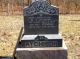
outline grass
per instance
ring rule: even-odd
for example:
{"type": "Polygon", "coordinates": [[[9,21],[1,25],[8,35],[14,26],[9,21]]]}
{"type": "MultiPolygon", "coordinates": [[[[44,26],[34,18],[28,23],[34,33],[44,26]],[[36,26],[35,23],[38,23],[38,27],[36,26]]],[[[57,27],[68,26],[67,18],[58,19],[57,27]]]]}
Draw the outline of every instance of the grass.
{"type": "MultiPolygon", "coordinates": [[[[62,34],[63,38],[65,41],[68,48],[68,59],[80,59],[80,52],[79,54],[80,50],[80,15],[60,15],[59,20],[60,18],[59,25],[59,32],[62,34]]],[[[0,56],[12,56],[16,42],[19,34],[20,29],[23,24],[23,16],[0,16],[0,56]]]]}
{"type": "Polygon", "coordinates": [[[62,35],[65,41],[68,48],[68,59],[80,59],[80,52],[79,54],[80,48],[80,15],[61,15],[60,18],[60,32],[62,35]]]}

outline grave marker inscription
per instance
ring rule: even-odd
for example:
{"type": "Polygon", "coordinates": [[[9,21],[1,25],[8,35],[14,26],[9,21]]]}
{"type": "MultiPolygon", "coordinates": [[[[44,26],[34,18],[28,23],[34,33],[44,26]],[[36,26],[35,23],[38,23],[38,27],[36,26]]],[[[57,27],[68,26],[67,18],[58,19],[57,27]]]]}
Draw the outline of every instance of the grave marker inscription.
{"type": "Polygon", "coordinates": [[[41,2],[37,1],[37,2],[32,3],[32,5],[31,5],[27,8],[24,9],[24,34],[28,34],[26,35],[32,34],[30,35],[35,34],[58,34],[59,29],[58,28],[59,14],[59,9],[55,7],[50,6],[48,3],[48,2],[45,1],[41,2]]]}
{"type": "Polygon", "coordinates": [[[53,6],[50,5],[47,0],[36,0],[34,1],[33,1],[29,7],[24,8],[24,25],[23,32],[20,34],[22,34],[21,39],[18,44],[16,51],[17,51],[16,54],[18,59],[27,59],[25,58],[30,59],[53,59],[51,58],[58,59],[67,59],[67,49],[63,40],[62,39],[61,35],[59,33],[59,9],[57,7],[53,6]]]}

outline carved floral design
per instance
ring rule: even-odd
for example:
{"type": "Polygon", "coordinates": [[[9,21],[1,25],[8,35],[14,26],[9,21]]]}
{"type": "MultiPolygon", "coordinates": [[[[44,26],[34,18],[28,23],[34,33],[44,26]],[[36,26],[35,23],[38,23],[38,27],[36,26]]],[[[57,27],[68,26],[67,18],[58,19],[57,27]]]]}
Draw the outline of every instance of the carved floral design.
{"type": "Polygon", "coordinates": [[[35,13],[44,12],[49,14],[58,15],[59,11],[58,13],[58,8],[51,6],[48,2],[44,1],[40,2],[41,1],[35,1],[37,2],[33,2],[29,7],[24,9],[24,14],[25,16],[30,15],[35,13]]]}

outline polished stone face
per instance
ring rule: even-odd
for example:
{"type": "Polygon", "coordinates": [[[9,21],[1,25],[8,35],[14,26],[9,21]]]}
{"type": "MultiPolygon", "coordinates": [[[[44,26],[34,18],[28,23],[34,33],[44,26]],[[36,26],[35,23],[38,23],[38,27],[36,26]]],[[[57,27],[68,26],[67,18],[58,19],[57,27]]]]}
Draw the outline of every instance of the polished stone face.
{"type": "Polygon", "coordinates": [[[56,40],[52,39],[50,40],[42,40],[36,41],[38,40],[34,41],[36,40],[25,40],[21,41],[19,45],[17,46],[20,48],[36,48],[49,47],[62,47],[62,40],[60,39],[56,39],[58,40],[54,39],[56,40]]]}
{"type": "Polygon", "coordinates": [[[25,16],[24,18],[25,20],[24,19],[25,30],[25,34],[57,34],[58,32],[58,19],[56,15],[55,16],[51,15],[43,15],[42,13],[42,16],[37,15],[28,17],[25,16]]]}
{"type": "Polygon", "coordinates": [[[24,35],[21,41],[18,46],[18,48],[36,48],[49,47],[62,47],[62,40],[59,35],[55,34],[57,35],[39,35],[41,36],[33,35],[24,35]]]}
{"type": "Polygon", "coordinates": [[[29,7],[24,9],[24,34],[28,34],[26,35],[33,34],[58,34],[58,20],[59,16],[58,13],[59,15],[58,8],[50,6],[46,1],[42,1],[44,2],[36,2],[32,3],[29,7]]]}

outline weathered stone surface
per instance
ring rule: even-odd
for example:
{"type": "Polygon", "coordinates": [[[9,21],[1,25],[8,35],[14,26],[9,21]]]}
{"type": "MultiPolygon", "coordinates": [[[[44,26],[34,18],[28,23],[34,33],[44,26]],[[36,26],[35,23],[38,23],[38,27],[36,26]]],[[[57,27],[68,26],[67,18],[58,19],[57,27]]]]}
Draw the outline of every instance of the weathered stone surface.
{"type": "Polygon", "coordinates": [[[67,49],[63,41],[63,47],[58,47],[44,48],[17,48],[16,50],[17,52],[16,53],[17,59],[67,59],[67,49]]]}
{"type": "MultiPolygon", "coordinates": [[[[30,59],[67,59],[67,51],[65,50],[47,50],[49,51],[45,50],[40,50],[42,51],[18,51],[17,54],[17,59],[27,59],[25,58],[30,59]]],[[[45,49],[45,48],[44,47],[44,49],[45,49]]]]}

